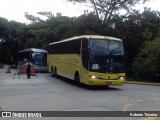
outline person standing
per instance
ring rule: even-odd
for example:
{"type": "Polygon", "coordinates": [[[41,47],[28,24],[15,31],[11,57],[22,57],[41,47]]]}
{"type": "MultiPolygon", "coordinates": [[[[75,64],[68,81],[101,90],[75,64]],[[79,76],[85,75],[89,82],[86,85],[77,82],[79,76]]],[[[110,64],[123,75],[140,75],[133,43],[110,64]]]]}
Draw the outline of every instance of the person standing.
{"type": "Polygon", "coordinates": [[[33,65],[29,62],[28,62],[25,64],[27,68],[27,79],[30,79],[31,71],[31,65],[33,65]]]}

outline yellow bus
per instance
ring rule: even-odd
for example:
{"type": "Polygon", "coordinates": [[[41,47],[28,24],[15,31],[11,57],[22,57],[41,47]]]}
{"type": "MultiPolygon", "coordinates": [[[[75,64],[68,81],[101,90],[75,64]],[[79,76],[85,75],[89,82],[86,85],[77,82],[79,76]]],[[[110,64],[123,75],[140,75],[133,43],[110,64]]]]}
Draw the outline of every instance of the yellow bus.
{"type": "Polygon", "coordinates": [[[70,79],[73,80],[79,85],[82,83],[87,85],[106,86],[123,85],[125,81],[125,74],[124,69],[125,71],[124,62],[124,54],[123,41],[120,39],[112,37],[96,35],[85,35],[81,36],[77,36],[62,40],[58,42],[54,42],[49,44],[49,52],[47,60],[48,64],[48,68],[52,75],[56,77],[59,75],[70,79]]]}

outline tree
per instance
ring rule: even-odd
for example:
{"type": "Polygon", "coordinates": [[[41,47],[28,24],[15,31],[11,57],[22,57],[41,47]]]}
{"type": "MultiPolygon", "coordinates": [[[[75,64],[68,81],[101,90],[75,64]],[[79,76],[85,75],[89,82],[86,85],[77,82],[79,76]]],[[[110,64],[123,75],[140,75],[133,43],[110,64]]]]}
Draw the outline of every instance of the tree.
{"type": "Polygon", "coordinates": [[[37,12],[37,14],[42,15],[48,18],[49,19],[55,16],[54,15],[52,12],[48,12],[44,11],[45,12],[37,12]]]}
{"type": "Polygon", "coordinates": [[[5,64],[12,64],[17,62],[18,56],[18,52],[20,47],[23,47],[23,44],[25,41],[26,34],[23,33],[25,33],[26,25],[15,21],[8,21],[8,20],[4,18],[0,18],[0,63],[5,64]]]}
{"type": "Polygon", "coordinates": [[[76,35],[89,34],[102,34],[103,28],[103,26],[100,20],[98,19],[97,18],[94,14],[90,13],[89,14],[85,14],[80,16],[76,18],[75,17],[74,24],[72,31],[72,34],[76,35]]]}
{"type": "Polygon", "coordinates": [[[134,73],[137,77],[150,79],[152,81],[160,82],[155,80],[159,80],[160,76],[160,61],[159,63],[160,57],[160,37],[152,41],[148,41],[145,43],[144,48],[141,49],[138,55],[138,56],[133,63],[133,67],[134,73]]]}
{"type": "MultiPolygon", "coordinates": [[[[4,58],[5,53],[7,58],[8,57],[7,52],[8,54],[8,49],[6,49],[6,43],[10,38],[9,23],[9,21],[7,19],[3,18],[0,17],[0,63],[4,63],[5,61],[5,56],[4,58]]],[[[6,60],[8,63],[7,59],[6,60]]]]}
{"type": "Polygon", "coordinates": [[[102,18],[102,23],[108,22],[107,23],[111,20],[113,14],[118,11],[122,9],[127,10],[129,12],[131,9],[131,7],[136,5],[136,4],[141,2],[142,1],[144,3],[149,0],[68,0],[68,1],[76,3],[78,2],[79,3],[85,3],[90,4],[90,8],[91,6],[94,10],[96,15],[100,20],[102,16],[103,20],[102,18]]]}
{"type": "Polygon", "coordinates": [[[34,17],[36,16],[30,15],[27,11],[25,14],[26,19],[30,21],[32,22],[30,23],[34,23],[42,21],[43,20],[38,17],[34,17]]]}
{"type": "Polygon", "coordinates": [[[9,27],[9,21],[7,19],[3,18],[0,17],[0,41],[2,42],[6,42],[9,38],[10,37],[9,32],[10,34],[9,27]]]}

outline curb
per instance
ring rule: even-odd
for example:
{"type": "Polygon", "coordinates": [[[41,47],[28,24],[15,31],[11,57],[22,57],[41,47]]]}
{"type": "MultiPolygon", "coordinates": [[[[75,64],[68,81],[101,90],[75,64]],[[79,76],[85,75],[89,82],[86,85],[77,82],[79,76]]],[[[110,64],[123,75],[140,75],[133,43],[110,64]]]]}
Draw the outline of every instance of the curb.
{"type": "Polygon", "coordinates": [[[160,86],[160,83],[155,83],[143,82],[135,82],[137,81],[133,82],[129,81],[125,81],[126,84],[134,84],[145,85],[149,85],[160,86]]]}

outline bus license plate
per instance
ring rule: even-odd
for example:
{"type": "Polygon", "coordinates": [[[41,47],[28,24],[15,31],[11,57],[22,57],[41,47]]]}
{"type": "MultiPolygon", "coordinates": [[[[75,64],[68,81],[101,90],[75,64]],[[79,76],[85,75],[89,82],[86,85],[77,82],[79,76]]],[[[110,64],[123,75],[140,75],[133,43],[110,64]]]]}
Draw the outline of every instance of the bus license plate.
{"type": "Polygon", "coordinates": [[[109,85],[113,84],[111,83],[113,82],[107,82],[104,84],[109,85]]]}

